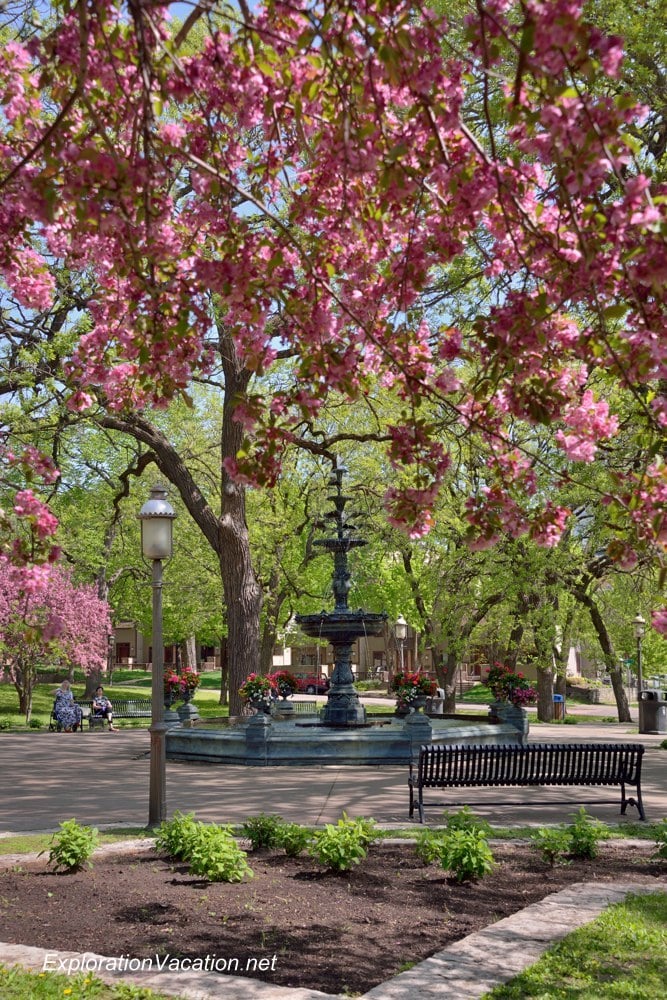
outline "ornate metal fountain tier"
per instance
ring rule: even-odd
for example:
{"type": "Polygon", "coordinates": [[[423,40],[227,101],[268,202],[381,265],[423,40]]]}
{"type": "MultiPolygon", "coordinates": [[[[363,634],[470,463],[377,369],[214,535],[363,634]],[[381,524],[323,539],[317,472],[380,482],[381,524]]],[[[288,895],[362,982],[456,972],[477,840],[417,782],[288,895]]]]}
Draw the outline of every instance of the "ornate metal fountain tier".
{"type": "Polygon", "coordinates": [[[334,727],[350,727],[362,725],[366,722],[365,710],[361,704],[353,684],[352,659],[352,646],[359,637],[381,635],[388,616],[385,612],[375,613],[360,609],[353,611],[348,608],[348,597],[351,586],[351,576],[348,566],[348,553],[351,549],[365,545],[366,541],[356,535],[357,527],[345,514],[345,507],[351,498],[342,494],[342,478],[348,470],[338,461],[328,483],[337,491],[328,498],[333,502],[335,509],[327,514],[337,527],[335,537],[318,540],[314,543],[334,553],[333,589],[335,600],[335,610],[296,616],[296,620],[305,634],[313,638],[327,640],[334,648],[334,668],[326,706],[322,718],[322,724],[334,727]]]}

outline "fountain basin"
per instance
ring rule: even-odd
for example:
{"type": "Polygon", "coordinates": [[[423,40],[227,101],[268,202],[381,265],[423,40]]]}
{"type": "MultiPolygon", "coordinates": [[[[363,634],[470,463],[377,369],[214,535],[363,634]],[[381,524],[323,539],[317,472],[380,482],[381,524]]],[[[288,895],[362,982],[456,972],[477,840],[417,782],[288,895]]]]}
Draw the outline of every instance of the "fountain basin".
{"type": "Polygon", "coordinates": [[[337,765],[348,766],[407,765],[418,753],[421,745],[433,742],[440,743],[509,745],[523,743],[524,736],[514,726],[504,723],[493,724],[482,721],[474,725],[469,720],[430,720],[420,714],[378,726],[337,729],[316,724],[304,725],[290,721],[272,722],[266,717],[254,717],[245,724],[218,730],[202,727],[168,731],[166,735],[166,754],[168,760],[263,766],[282,766],[337,765]]]}

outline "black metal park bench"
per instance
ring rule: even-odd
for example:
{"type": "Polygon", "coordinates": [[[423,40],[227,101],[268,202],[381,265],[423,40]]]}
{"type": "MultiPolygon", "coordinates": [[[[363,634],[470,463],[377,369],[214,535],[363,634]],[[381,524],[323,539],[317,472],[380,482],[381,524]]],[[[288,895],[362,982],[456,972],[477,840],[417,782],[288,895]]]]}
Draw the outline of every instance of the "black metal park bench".
{"type": "MultiPolygon", "coordinates": [[[[112,708],[114,722],[120,719],[139,719],[152,717],[152,706],[151,699],[112,699],[112,708]]],[[[88,721],[89,730],[103,725],[106,721],[104,717],[92,715],[92,701],[86,702],[77,702],[83,713],[83,721],[88,721]]],[[[60,731],[61,728],[52,710],[50,717],[49,726],[49,731],[60,731]]]]}
{"type": "MultiPolygon", "coordinates": [[[[641,744],[552,744],[538,743],[521,745],[430,745],[421,747],[418,762],[410,764],[409,783],[409,817],[414,817],[415,797],[420,823],[424,822],[424,789],[492,786],[496,787],[557,786],[621,786],[621,814],[625,814],[628,804],[637,807],[641,821],[645,819],[641,790],[641,765],[645,747],[641,744]],[[636,799],[626,797],[626,785],[636,789],[636,799]]],[[[549,804],[531,799],[530,805],[549,804]]]]}

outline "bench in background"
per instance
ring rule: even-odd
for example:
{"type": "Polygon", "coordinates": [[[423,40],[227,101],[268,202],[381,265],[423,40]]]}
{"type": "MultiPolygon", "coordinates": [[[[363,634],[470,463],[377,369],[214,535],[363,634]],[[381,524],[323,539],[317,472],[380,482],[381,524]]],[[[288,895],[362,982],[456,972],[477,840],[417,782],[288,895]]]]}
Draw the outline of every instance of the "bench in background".
{"type": "MultiPolygon", "coordinates": [[[[557,785],[562,786],[621,786],[621,814],[625,814],[628,804],[637,807],[641,821],[646,819],[641,796],[641,765],[645,747],[641,744],[567,744],[487,745],[428,745],[421,748],[418,762],[410,764],[409,783],[409,817],[413,817],[416,791],[419,820],[424,823],[423,789],[428,788],[479,787],[483,786],[516,787],[557,785]],[[626,797],[626,785],[636,789],[636,799],[626,797]]],[[[529,804],[546,804],[532,800],[529,804]]]]}
{"type": "MultiPolygon", "coordinates": [[[[152,717],[152,704],[150,699],[111,699],[113,716],[114,721],[121,719],[139,719],[152,717]]],[[[102,716],[95,717],[92,713],[92,701],[77,703],[83,711],[83,721],[88,721],[89,730],[103,725],[107,720],[102,716]]],[[[52,711],[50,716],[49,731],[57,731],[61,728],[52,711]]]]}

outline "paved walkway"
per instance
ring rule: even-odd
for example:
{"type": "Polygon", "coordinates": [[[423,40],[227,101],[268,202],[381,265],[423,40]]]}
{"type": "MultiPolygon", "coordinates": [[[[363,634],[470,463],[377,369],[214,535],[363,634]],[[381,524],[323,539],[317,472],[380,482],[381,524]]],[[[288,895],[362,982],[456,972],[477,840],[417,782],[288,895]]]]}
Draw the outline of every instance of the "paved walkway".
{"type": "MultiPolygon", "coordinates": [[[[66,734],[40,733],[0,734],[0,833],[55,829],[60,821],[73,816],[83,823],[145,825],[148,816],[149,736],[146,729],[126,729],[116,735],[100,731],[66,734]]],[[[286,820],[312,825],[336,821],[344,809],[350,816],[371,815],[380,823],[405,825],[408,821],[407,767],[312,766],[306,770],[288,767],[259,768],[167,762],[167,813],[192,811],[205,822],[241,822],[248,816],[262,811],[281,814],[286,820]]],[[[446,791],[446,803],[456,808],[467,802],[483,817],[501,825],[537,825],[567,821],[579,802],[586,801],[589,812],[607,823],[624,822],[619,813],[620,792],[613,788],[554,789],[458,789],[446,791]]],[[[655,821],[667,816],[667,751],[658,749],[662,736],[639,736],[632,725],[598,725],[581,723],[575,726],[541,725],[532,729],[530,738],[542,741],[637,741],[645,744],[642,786],[647,818],[655,821]]],[[[432,824],[442,820],[442,807],[426,807],[426,821],[432,824]]],[[[637,820],[637,811],[629,806],[625,821],[637,820]]]]}
{"type": "MultiPolygon", "coordinates": [[[[0,783],[0,833],[54,829],[61,820],[74,816],[82,823],[144,826],[148,816],[149,737],[146,730],[126,730],[115,736],[106,733],[58,734],[42,733],[0,734],[2,777],[0,783]]],[[[311,767],[306,774],[297,768],[255,768],[167,763],[167,811],[194,811],[201,821],[241,822],[248,816],[264,810],[307,825],[335,821],[344,809],[351,815],[373,815],[380,824],[407,826],[407,767],[368,768],[311,767]]],[[[530,965],[554,941],[589,920],[628,891],[646,891],[646,885],[599,885],[575,886],[459,942],[364,995],[370,1000],[412,1000],[413,996],[471,1000],[530,965]]],[[[461,789],[448,794],[448,803],[455,808],[468,801],[476,813],[498,824],[513,825],[555,823],[569,820],[577,805],[567,800],[569,789],[461,789]],[[532,806],[537,794],[546,805],[532,806]]],[[[239,1000],[312,1000],[329,996],[316,991],[278,987],[253,979],[200,972],[153,972],[138,975],[125,973],[123,978],[184,998],[239,1000]]],[[[647,747],[642,784],[647,817],[654,822],[667,816],[667,752],[658,748],[664,736],[638,736],[636,726],[581,723],[571,727],[541,725],[532,730],[533,741],[642,741],[647,747]]],[[[627,819],[619,816],[617,789],[573,789],[573,797],[586,802],[588,812],[610,824],[637,820],[636,810],[629,808],[627,819]]],[[[0,962],[43,970],[46,951],[0,943],[0,962]]],[[[70,957],[77,963],[83,956],[48,953],[52,968],[70,957]]],[[[427,808],[427,822],[438,822],[443,814],[440,807],[427,808]]],[[[104,955],[93,960],[101,971],[104,955]]],[[[107,973],[104,978],[117,981],[117,973],[107,973]]]]}

